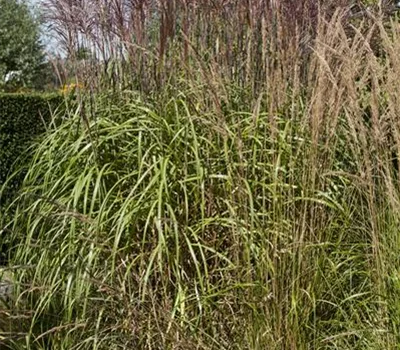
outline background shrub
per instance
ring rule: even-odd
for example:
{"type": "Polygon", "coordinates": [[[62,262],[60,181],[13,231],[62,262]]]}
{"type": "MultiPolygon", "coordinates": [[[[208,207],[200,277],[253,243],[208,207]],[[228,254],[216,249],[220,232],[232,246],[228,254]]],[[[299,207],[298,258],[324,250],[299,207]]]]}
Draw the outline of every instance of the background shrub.
{"type": "MultiPolygon", "coordinates": [[[[32,140],[45,131],[46,125],[50,120],[51,110],[57,108],[63,100],[62,95],[53,94],[49,95],[29,94],[0,94],[0,186],[4,185],[9,175],[13,173],[16,161],[28,148],[32,140]]],[[[22,173],[9,180],[0,199],[0,210],[7,206],[19,186],[22,173]]],[[[0,247],[3,247],[6,243],[6,238],[2,236],[0,242],[0,247]]],[[[4,257],[0,253],[0,264],[4,257]]],[[[5,250],[1,248],[1,251],[5,250]]]]}
{"type": "MultiPolygon", "coordinates": [[[[50,95],[26,94],[0,94],[0,184],[2,185],[12,170],[13,164],[16,160],[27,147],[32,139],[41,133],[45,130],[45,123],[50,120],[50,110],[56,108],[62,103],[62,97],[54,94],[50,95]]],[[[15,189],[15,183],[10,186],[15,189]]]]}

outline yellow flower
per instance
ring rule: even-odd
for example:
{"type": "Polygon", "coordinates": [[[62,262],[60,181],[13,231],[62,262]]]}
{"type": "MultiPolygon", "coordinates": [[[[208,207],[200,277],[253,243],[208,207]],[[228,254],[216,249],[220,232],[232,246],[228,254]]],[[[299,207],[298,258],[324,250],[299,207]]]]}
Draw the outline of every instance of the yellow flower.
{"type": "Polygon", "coordinates": [[[61,92],[61,93],[66,94],[72,93],[76,91],[76,89],[83,89],[83,85],[80,83],[73,83],[69,84],[66,84],[62,87],[61,92]]]}

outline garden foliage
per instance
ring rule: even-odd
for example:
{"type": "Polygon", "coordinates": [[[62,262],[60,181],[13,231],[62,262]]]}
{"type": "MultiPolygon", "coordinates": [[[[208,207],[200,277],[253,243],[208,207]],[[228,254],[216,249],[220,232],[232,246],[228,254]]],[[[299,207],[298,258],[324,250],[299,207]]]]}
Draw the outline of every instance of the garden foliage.
{"type": "Polygon", "coordinates": [[[15,287],[10,304],[0,309],[0,345],[12,349],[107,350],[111,349],[292,350],[398,350],[400,342],[400,184],[399,180],[400,138],[400,29],[395,12],[387,9],[393,2],[367,6],[352,0],[212,1],[179,0],[93,1],[46,0],[46,14],[66,52],[71,53],[77,86],[62,91],[79,98],[73,109],[54,114],[61,116],[35,144],[29,165],[22,168],[24,181],[12,206],[5,208],[0,232],[9,232],[9,258],[2,271],[11,271],[15,287]],[[93,57],[87,59],[75,54],[81,46],[93,48],[93,57]]]}
{"type": "MultiPolygon", "coordinates": [[[[61,104],[63,99],[61,95],[17,94],[0,94],[0,185],[2,185],[13,170],[13,165],[19,156],[20,157],[28,147],[32,140],[46,129],[46,123],[50,121],[50,111],[56,108],[61,104]]],[[[9,190],[14,191],[17,185],[17,181],[13,181],[7,185],[9,190]]]]}

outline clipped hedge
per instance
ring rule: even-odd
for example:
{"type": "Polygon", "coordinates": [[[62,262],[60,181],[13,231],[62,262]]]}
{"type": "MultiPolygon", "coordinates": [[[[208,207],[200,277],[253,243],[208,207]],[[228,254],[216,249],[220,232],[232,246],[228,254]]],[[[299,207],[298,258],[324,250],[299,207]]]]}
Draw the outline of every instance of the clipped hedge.
{"type": "MultiPolygon", "coordinates": [[[[51,115],[51,111],[59,107],[65,99],[62,95],[54,94],[12,94],[0,93],[0,186],[2,186],[8,177],[14,170],[14,164],[17,159],[27,148],[33,139],[45,131],[45,124],[50,121],[51,115]]],[[[7,185],[7,197],[15,191],[19,184],[18,178],[7,185]]],[[[5,201],[4,194],[1,199],[0,208],[5,201]]]]}

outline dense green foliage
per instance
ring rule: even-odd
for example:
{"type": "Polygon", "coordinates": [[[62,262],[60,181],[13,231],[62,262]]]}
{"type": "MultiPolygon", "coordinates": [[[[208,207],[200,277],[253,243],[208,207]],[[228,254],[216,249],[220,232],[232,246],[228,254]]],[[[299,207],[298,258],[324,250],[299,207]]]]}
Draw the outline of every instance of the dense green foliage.
{"type": "Polygon", "coordinates": [[[43,48],[40,39],[39,23],[34,18],[25,2],[14,0],[0,0],[0,88],[14,89],[22,86],[35,87],[39,86],[42,82],[40,80],[45,74],[44,70],[49,68],[44,65],[44,57],[43,48]],[[14,76],[8,76],[11,72],[15,72],[14,76]]]}
{"type": "Polygon", "coordinates": [[[290,0],[281,0],[271,12],[265,11],[265,1],[213,0],[213,6],[200,6],[204,1],[150,2],[157,7],[155,14],[141,0],[129,8],[126,1],[87,0],[81,3],[64,0],[50,1],[61,33],[76,33],[76,40],[69,41],[71,51],[79,40],[96,40],[90,47],[104,48],[105,62],[76,58],[76,87],[70,92],[77,96],[75,107],[60,112],[60,123],[52,123],[45,134],[34,143],[29,164],[16,169],[24,181],[13,203],[5,207],[0,229],[9,236],[9,262],[0,269],[16,286],[7,304],[0,306],[0,344],[15,350],[199,349],[300,350],[398,350],[400,342],[400,168],[400,67],[400,26],[380,10],[361,12],[362,17],[351,25],[345,0],[341,9],[334,11],[335,0],[323,2],[328,8],[309,12],[322,1],[302,0],[304,13],[290,0]],[[160,12],[160,38],[158,43],[143,27],[160,12]],[[176,22],[182,25],[182,33],[174,30],[176,22]]]}
{"type": "MultiPolygon", "coordinates": [[[[46,125],[51,119],[51,110],[55,110],[63,101],[63,97],[59,95],[19,94],[0,94],[0,186],[4,183],[9,175],[13,172],[13,164],[22,153],[26,151],[32,140],[41,133],[46,130],[46,125]]],[[[8,190],[13,191],[17,185],[16,181],[8,184],[8,190]]]]}
{"type": "MultiPolygon", "coordinates": [[[[31,349],[172,349],[179,343],[178,349],[197,347],[201,349],[394,349],[400,323],[400,310],[396,305],[400,292],[396,268],[386,269],[394,260],[390,253],[377,262],[374,255],[376,234],[382,242],[380,248],[390,251],[398,246],[393,237],[398,216],[388,201],[375,197],[369,191],[369,185],[383,194],[387,191],[383,182],[365,183],[358,178],[358,168],[367,169],[357,149],[370,130],[368,125],[360,124],[362,132],[359,136],[351,134],[351,117],[338,120],[328,145],[323,139],[312,141],[313,125],[308,125],[302,96],[291,96],[299,116],[286,109],[272,121],[260,104],[259,112],[227,110],[221,126],[221,115],[199,114],[194,98],[183,95],[172,99],[158,114],[155,106],[149,105],[129,94],[121,100],[113,96],[98,96],[89,125],[82,121],[80,109],[71,113],[60,126],[53,128],[37,146],[19,199],[15,217],[4,227],[12,232],[14,250],[11,265],[22,265],[15,273],[23,294],[14,313],[25,314],[27,308],[34,311],[12,330],[26,333],[31,349]]],[[[380,166],[372,160],[372,172],[380,166]]]]}

